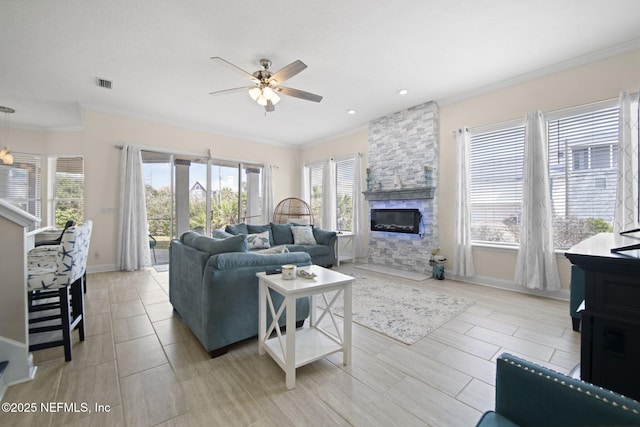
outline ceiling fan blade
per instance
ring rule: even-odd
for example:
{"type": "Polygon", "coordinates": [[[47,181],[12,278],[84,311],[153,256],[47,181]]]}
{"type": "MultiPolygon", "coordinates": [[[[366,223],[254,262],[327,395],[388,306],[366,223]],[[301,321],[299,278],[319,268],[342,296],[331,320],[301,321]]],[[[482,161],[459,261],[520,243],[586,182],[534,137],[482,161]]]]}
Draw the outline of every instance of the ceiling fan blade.
{"type": "Polygon", "coordinates": [[[238,73],[248,79],[256,83],[259,83],[259,80],[250,73],[231,63],[220,57],[211,57],[210,59],[214,61],[219,61],[223,64],[237,73],[238,73]]]}
{"type": "Polygon", "coordinates": [[[208,94],[213,95],[219,95],[233,93],[242,91],[246,91],[254,88],[256,86],[243,86],[245,87],[240,87],[223,90],[211,92],[208,94]]]}
{"type": "Polygon", "coordinates": [[[305,69],[308,66],[298,59],[290,64],[281,69],[271,76],[270,80],[274,80],[278,83],[281,83],[296,75],[305,69]]]}
{"type": "Polygon", "coordinates": [[[285,95],[294,97],[299,98],[305,100],[316,102],[320,102],[323,98],[322,96],[300,90],[287,87],[278,86],[276,89],[277,92],[285,95]]]}

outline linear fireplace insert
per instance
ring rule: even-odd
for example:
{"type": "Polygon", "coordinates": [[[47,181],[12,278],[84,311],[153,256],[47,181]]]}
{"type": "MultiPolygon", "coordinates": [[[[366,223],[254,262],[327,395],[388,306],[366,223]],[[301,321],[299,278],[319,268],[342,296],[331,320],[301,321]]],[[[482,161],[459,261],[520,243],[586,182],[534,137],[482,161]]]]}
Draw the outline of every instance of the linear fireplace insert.
{"type": "Polygon", "coordinates": [[[420,211],[417,209],[371,209],[371,231],[396,232],[401,233],[418,234],[421,217],[420,211]]]}

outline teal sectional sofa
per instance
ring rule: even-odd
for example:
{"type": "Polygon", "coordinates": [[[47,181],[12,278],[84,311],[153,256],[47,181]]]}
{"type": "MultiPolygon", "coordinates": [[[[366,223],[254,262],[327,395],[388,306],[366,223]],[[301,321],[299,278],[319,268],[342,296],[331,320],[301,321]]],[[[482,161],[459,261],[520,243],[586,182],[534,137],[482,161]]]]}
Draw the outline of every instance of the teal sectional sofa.
{"type": "Polygon", "coordinates": [[[286,247],[289,252],[307,252],[311,256],[311,260],[313,264],[331,268],[336,263],[335,246],[337,237],[336,232],[324,230],[311,226],[306,226],[298,224],[278,224],[272,223],[264,225],[253,225],[241,223],[242,224],[227,225],[224,231],[218,230],[214,231],[213,237],[225,237],[243,234],[249,236],[250,241],[260,234],[268,232],[268,239],[263,246],[255,247],[249,246],[249,251],[255,251],[266,250],[270,248],[279,248],[286,247]],[[310,228],[312,236],[312,241],[305,241],[300,239],[300,234],[296,235],[292,232],[292,227],[301,228],[310,228]]]}
{"type": "Polygon", "coordinates": [[[640,426],[640,403],[632,399],[614,392],[562,374],[504,352],[496,362],[495,411],[486,411],[475,427],[565,427],[640,426]]]}
{"type": "MultiPolygon", "coordinates": [[[[258,281],[255,273],[276,269],[285,264],[304,266],[311,264],[311,256],[305,252],[277,253],[271,254],[248,252],[247,238],[244,234],[223,239],[215,239],[192,232],[188,232],[170,243],[169,296],[174,309],[213,358],[227,352],[230,345],[258,335],[258,281]]],[[[296,325],[300,327],[309,314],[309,298],[299,298],[296,305],[296,325]]],[[[284,299],[280,295],[272,292],[274,303],[278,308],[284,299]]],[[[283,327],[286,321],[283,315],[279,323],[283,327]]]]}

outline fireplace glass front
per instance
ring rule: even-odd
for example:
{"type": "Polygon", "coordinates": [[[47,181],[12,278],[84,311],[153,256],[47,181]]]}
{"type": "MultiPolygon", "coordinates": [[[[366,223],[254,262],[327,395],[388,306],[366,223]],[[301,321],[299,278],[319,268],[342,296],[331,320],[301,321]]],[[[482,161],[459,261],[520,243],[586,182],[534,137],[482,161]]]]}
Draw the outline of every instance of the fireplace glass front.
{"type": "Polygon", "coordinates": [[[394,232],[401,233],[418,234],[421,217],[420,211],[417,209],[371,209],[371,231],[394,232]]]}

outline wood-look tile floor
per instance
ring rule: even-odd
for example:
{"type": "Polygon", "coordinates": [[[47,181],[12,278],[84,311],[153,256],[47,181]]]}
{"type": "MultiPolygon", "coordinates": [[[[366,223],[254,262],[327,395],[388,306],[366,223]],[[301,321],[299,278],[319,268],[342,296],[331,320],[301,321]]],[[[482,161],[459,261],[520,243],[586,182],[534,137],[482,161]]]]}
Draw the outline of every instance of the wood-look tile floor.
{"type": "MultiPolygon", "coordinates": [[[[353,324],[353,360],[351,366],[343,367],[341,354],[335,354],[298,369],[296,389],[286,390],[284,373],[268,355],[258,356],[256,338],[234,345],[228,354],[212,360],[173,310],[168,298],[168,274],[149,269],[144,271],[89,274],[86,298],[87,336],[82,343],[74,332],[73,360],[65,363],[62,347],[33,352],[34,362],[38,368],[35,380],[8,387],[3,402],[37,403],[37,412],[17,414],[0,413],[0,425],[76,426],[202,426],[317,426],[338,425],[381,426],[474,426],[482,413],[494,407],[495,358],[506,351],[566,373],[579,362],[580,335],[572,330],[566,302],[447,280],[412,281],[393,277],[394,281],[475,300],[472,307],[413,345],[409,346],[358,325],[353,324]],[[75,404],[78,411],[42,412],[40,402],[75,404]]],[[[352,265],[344,264],[337,269],[348,274],[354,270],[352,265]]]]}

